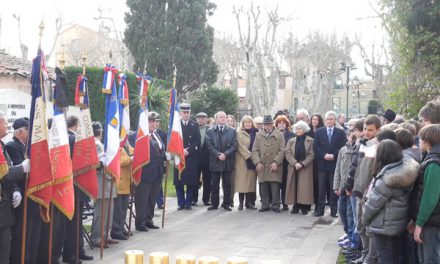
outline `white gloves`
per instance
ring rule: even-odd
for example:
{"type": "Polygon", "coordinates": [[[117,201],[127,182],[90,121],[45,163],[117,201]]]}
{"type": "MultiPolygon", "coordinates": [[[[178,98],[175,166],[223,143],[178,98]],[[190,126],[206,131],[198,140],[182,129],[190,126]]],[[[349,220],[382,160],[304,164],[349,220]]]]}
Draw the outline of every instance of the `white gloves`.
{"type": "Polygon", "coordinates": [[[23,168],[24,173],[29,173],[30,171],[30,161],[31,160],[27,159],[25,160],[21,163],[21,164],[23,168]]]}
{"type": "Polygon", "coordinates": [[[22,197],[19,191],[14,191],[12,197],[12,205],[15,209],[16,208],[20,205],[22,198],[22,197]]]}
{"type": "Polygon", "coordinates": [[[166,157],[166,160],[170,161],[172,157],[170,153],[168,152],[165,153],[166,157]]]}

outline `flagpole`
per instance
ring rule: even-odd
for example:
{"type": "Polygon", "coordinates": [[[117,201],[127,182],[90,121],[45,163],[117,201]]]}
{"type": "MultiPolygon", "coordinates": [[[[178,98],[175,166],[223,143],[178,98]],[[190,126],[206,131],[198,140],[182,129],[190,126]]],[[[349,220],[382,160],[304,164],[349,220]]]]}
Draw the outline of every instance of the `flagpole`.
{"type": "MultiPolygon", "coordinates": [[[[173,169],[174,166],[171,166],[174,164],[170,161],[168,161],[166,170],[164,182],[163,195],[164,203],[162,217],[162,229],[164,229],[165,219],[166,209],[167,187],[167,183],[168,175],[172,176],[171,175],[171,174],[174,170],[173,169]]],[[[173,82],[173,87],[175,87],[176,83],[177,70],[176,65],[174,65],[173,82]]],[[[170,108],[171,110],[171,105],[170,108]]],[[[168,141],[167,144],[169,143],[168,141]]]]}
{"type": "MultiPolygon", "coordinates": [[[[26,173],[25,176],[24,198],[23,211],[23,219],[21,249],[21,264],[25,263],[26,244],[27,218],[27,209],[28,205],[27,194],[29,173],[26,173]]],[[[39,27],[39,42],[38,49],[41,49],[41,42],[43,34],[44,27],[44,23],[42,18],[39,27]]],[[[28,151],[29,144],[26,144],[26,151],[25,153],[29,152],[28,151]]],[[[28,131],[30,131],[29,127],[28,126],[28,131]]]]}
{"type": "MultiPolygon", "coordinates": [[[[104,240],[104,219],[105,209],[104,211],[105,205],[105,186],[106,174],[106,170],[105,163],[103,167],[102,184],[102,190],[101,197],[102,201],[101,212],[101,233],[100,254],[100,260],[104,259],[103,258],[104,240]]],[[[105,114],[106,122],[107,124],[108,106],[109,108],[110,96],[112,95],[106,94],[106,103],[105,114]]],[[[109,67],[111,67],[112,56],[112,52],[110,50],[109,54],[109,58],[110,64],[109,62],[109,67]]],[[[106,126],[105,135],[105,139],[103,140],[107,140],[107,132],[108,128],[106,126]]],[[[106,149],[103,150],[106,151],[106,149]]]]}
{"type": "Polygon", "coordinates": [[[54,208],[53,204],[51,204],[50,209],[50,216],[49,233],[49,239],[48,256],[48,263],[52,263],[52,244],[53,226],[53,212],[54,208]]]}
{"type": "MultiPolygon", "coordinates": [[[[129,211],[129,215],[128,232],[128,238],[129,238],[131,233],[131,229],[133,206],[133,188],[132,175],[130,175],[130,197],[131,203],[129,211]]],[[[132,170],[132,163],[131,161],[130,168],[130,174],[132,170]]],[[[128,154],[130,154],[129,152],[128,154]]]]}
{"type": "Polygon", "coordinates": [[[113,198],[113,197],[114,179],[111,179],[110,193],[108,207],[107,217],[106,226],[105,237],[105,241],[109,240],[108,239],[108,233],[110,220],[111,202],[113,198]]]}
{"type": "Polygon", "coordinates": [[[102,261],[103,257],[104,241],[104,216],[103,218],[105,211],[104,213],[105,203],[105,177],[106,179],[105,170],[105,166],[103,166],[102,184],[102,188],[101,199],[102,200],[101,205],[101,233],[100,254],[100,258],[102,261]]]}

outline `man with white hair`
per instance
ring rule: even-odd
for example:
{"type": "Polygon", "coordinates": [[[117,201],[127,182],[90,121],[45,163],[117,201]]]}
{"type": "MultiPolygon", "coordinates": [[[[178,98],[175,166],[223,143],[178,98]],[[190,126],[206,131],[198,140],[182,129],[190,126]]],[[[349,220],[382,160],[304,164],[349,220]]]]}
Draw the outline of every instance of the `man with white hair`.
{"type": "Polygon", "coordinates": [[[335,127],[337,117],[336,113],[332,111],[328,111],[325,115],[325,120],[326,126],[318,129],[315,134],[314,142],[315,158],[317,160],[318,170],[318,200],[315,206],[315,216],[322,216],[324,212],[327,194],[329,194],[329,199],[332,217],[337,217],[337,197],[333,190],[333,178],[339,151],[345,144],[347,140],[343,130],[335,127]]]}
{"type": "Polygon", "coordinates": [[[305,109],[299,109],[297,112],[296,117],[296,121],[302,120],[303,121],[307,123],[309,122],[309,112],[305,109]]]}

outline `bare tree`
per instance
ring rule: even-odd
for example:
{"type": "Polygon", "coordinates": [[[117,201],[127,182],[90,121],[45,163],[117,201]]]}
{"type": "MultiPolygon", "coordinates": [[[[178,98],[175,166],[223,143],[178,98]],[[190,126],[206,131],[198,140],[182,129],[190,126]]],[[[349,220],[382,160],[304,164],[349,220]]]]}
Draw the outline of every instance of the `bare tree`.
{"type": "Polygon", "coordinates": [[[293,79],[293,93],[298,102],[297,108],[306,108],[310,111],[315,112],[323,112],[332,109],[331,97],[335,84],[335,78],[340,73],[338,68],[340,61],[350,61],[351,42],[345,37],[338,39],[335,33],[329,36],[325,36],[317,32],[309,34],[303,43],[299,41],[290,33],[289,38],[285,41],[281,51],[290,68],[290,74],[293,79]]]}
{"type": "Polygon", "coordinates": [[[20,15],[16,14],[13,14],[13,16],[16,20],[17,21],[18,35],[20,47],[22,58],[27,60],[28,54],[28,46],[26,45],[22,42],[21,33],[21,24],[20,15]]]}
{"type": "Polygon", "coordinates": [[[233,12],[236,18],[239,34],[239,45],[246,53],[246,66],[247,92],[250,104],[255,115],[270,114],[273,110],[276,98],[275,94],[278,86],[280,69],[279,63],[277,61],[277,48],[278,46],[277,31],[280,24],[291,19],[286,17],[280,17],[278,14],[278,8],[263,13],[260,7],[254,7],[253,2],[247,11],[242,7],[238,8],[234,6],[233,12]],[[265,17],[260,16],[264,13],[265,17]]]}

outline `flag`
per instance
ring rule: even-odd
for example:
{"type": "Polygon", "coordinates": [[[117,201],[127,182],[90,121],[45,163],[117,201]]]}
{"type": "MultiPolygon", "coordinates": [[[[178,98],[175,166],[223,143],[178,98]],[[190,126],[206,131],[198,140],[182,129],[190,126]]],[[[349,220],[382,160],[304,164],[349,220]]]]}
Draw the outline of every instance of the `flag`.
{"type": "Polygon", "coordinates": [[[3,150],[2,144],[0,144],[0,180],[8,173],[9,169],[7,161],[4,155],[3,150]]]}
{"type": "Polygon", "coordinates": [[[31,79],[32,90],[31,93],[32,99],[30,113],[30,128],[28,142],[28,156],[31,161],[30,171],[27,189],[27,196],[34,201],[41,205],[41,214],[43,221],[48,222],[49,218],[48,210],[52,196],[52,182],[53,178],[48,143],[48,129],[46,117],[46,106],[43,86],[45,77],[47,77],[47,72],[45,68],[44,55],[40,49],[37,56],[33,61],[31,79]]]}
{"type": "MultiPolygon", "coordinates": [[[[106,119],[104,127],[105,131],[104,140],[105,153],[104,164],[106,168],[106,172],[114,177],[116,182],[119,183],[120,171],[120,153],[121,149],[120,144],[120,131],[121,125],[120,120],[118,95],[116,91],[116,85],[114,81],[114,75],[117,70],[113,67],[107,66],[105,68],[103,87],[107,87],[109,79],[113,80],[111,84],[111,94],[107,94],[106,103],[106,119]]],[[[106,88],[103,88],[103,92],[107,93],[106,88]]]]}
{"type": "Polygon", "coordinates": [[[76,86],[75,91],[75,105],[78,106],[82,107],[87,108],[89,103],[88,102],[88,81],[86,77],[80,74],[78,74],[76,86]]]}
{"type": "Polygon", "coordinates": [[[121,147],[124,145],[126,140],[127,140],[129,131],[130,131],[130,123],[129,102],[129,93],[128,86],[126,78],[127,78],[125,74],[120,74],[119,78],[120,80],[119,96],[118,97],[120,103],[120,107],[119,112],[120,110],[121,130],[120,138],[121,140],[121,147]]]}
{"type": "Polygon", "coordinates": [[[53,179],[52,192],[52,198],[51,200],[58,209],[70,220],[73,218],[74,210],[74,192],[73,183],[72,166],[70,156],[70,151],[65,118],[63,114],[58,114],[53,117],[52,125],[49,134],[49,147],[51,162],[53,179]]]}
{"type": "Polygon", "coordinates": [[[67,96],[66,92],[67,87],[65,74],[58,68],[56,68],[56,83],[53,100],[54,102],[54,116],[52,120],[52,125],[49,131],[49,149],[52,171],[53,180],[52,191],[52,198],[51,200],[58,209],[70,220],[73,218],[74,210],[74,195],[72,169],[70,154],[70,150],[65,117],[64,114],[64,109],[68,107],[67,96]]]}
{"type": "Polygon", "coordinates": [[[139,82],[139,88],[140,86],[139,93],[139,98],[140,102],[139,103],[141,109],[145,108],[143,107],[148,107],[147,103],[148,87],[148,81],[147,77],[139,73],[138,72],[136,77],[139,82]]]}
{"type": "Polygon", "coordinates": [[[140,182],[141,178],[142,167],[149,163],[150,159],[150,137],[148,121],[148,104],[147,100],[148,88],[148,81],[145,76],[138,75],[137,78],[139,82],[140,92],[140,98],[141,106],[140,104],[141,112],[139,116],[138,127],[136,137],[136,141],[134,149],[132,168],[132,175],[133,181],[137,186],[140,182]]]}
{"type": "Polygon", "coordinates": [[[176,166],[179,172],[179,178],[181,173],[185,167],[185,159],[183,143],[183,137],[181,125],[181,120],[180,115],[176,106],[176,92],[175,88],[172,88],[170,94],[170,101],[169,112],[170,120],[169,118],[168,137],[168,143],[167,150],[171,155],[174,159],[175,166],[176,166]]]}
{"type": "Polygon", "coordinates": [[[65,74],[59,67],[55,68],[56,76],[55,87],[53,95],[54,115],[62,113],[64,113],[62,109],[68,107],[67,90],[67,83],[65,74]]]}
{"type": "Polygon", "coordinates": [[[75,105],[81,108],[79,116],[78,128],[76,132],[76,136],[73,153],[72,161],[74,180],[74,184],[93,200],[96,200],[98,195],[98,185],[96,169],[100,164],[94,140],[91,115],[89,107],[88,88],[88,81],[86,77],[78,73],[75,97],[75,105]]]}

